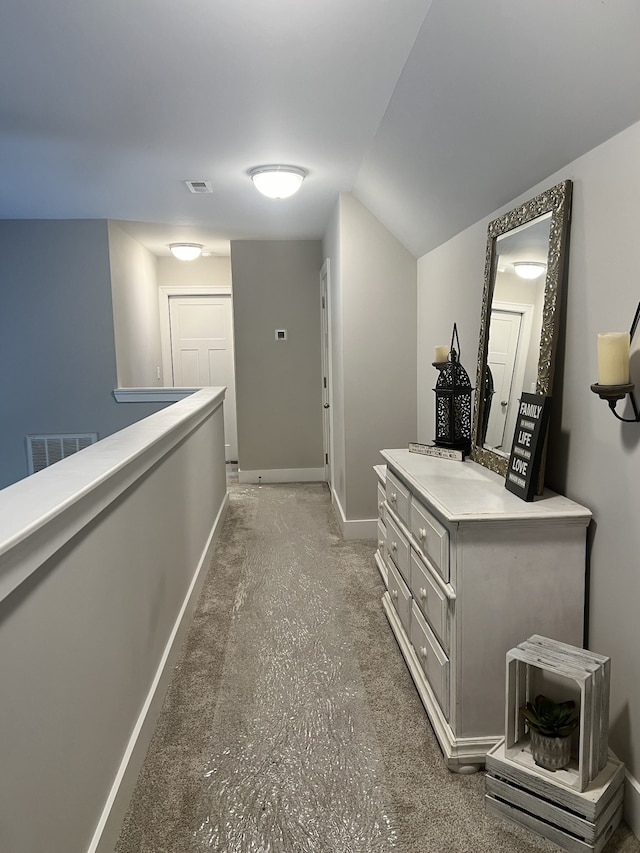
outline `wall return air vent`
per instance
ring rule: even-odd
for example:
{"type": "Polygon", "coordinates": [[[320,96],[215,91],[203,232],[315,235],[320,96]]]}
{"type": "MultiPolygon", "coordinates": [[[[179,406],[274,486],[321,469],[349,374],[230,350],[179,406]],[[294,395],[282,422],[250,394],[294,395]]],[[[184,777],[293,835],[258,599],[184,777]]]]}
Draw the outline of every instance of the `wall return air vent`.
{"type": "Polygon", "coordinates": [[[77,433],[73,434],[33,434],[27,435],[27,445],[28,467],[29,474],[35,473],[97,442],[98,438],[97,433],[77,433]]]}
{"type": "Polygon", "coordinates": [[[211,181],[203,180],[189,180],[185,181],[186,185],[190,191],[190,192],[198,194],[205,193],[213,193],[213,187],[211,181]]]}

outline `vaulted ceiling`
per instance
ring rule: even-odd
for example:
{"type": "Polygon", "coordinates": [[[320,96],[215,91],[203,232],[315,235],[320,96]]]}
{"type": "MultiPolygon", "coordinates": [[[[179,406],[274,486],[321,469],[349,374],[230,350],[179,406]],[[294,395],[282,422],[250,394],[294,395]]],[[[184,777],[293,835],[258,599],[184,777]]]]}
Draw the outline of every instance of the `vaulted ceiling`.
{"type": "Polygon", "coordinates": [[[418,257],[640,118],[640,3],[636,0],[321,0],[55,0],[3,0],[0,38],[0,218],[106,218],[124,221],[126,229],[157,254],[165,254],[169,242],[183,238],[204,243],[208,250],[225,254],[231,239],[321,238],[340,191],[351,191],[418,257]],[[275,162],[303,166],[309,173],[299,194],[276,202],[259,196],[246,174],[252,166],[275,162]],[[212,194],[191,194],[186,180],[211,180],[212,194]]]}

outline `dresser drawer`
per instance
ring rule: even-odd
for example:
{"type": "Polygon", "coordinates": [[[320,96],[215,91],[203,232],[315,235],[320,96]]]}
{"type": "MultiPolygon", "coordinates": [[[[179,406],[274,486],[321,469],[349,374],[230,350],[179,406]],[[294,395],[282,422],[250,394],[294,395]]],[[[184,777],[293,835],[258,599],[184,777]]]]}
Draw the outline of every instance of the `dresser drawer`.
{"type": "Polygon", "coordinates": [[[408,637],[410,637],[411,619],[411,608],[412,600],[410,591],[392,562],[388,560],[388,590],[392,603],[398,614],[402,625],[408,637]]]}
{"type": "Polygon", "coordinates": [[[411,551],[410,562],[410,587],[413,597],[444,649],[448,651],[447,621],[448,599],[440,588],[428,569],[414,551],[411,551]]]}
{"type": "Polygon", "coordinates": [[[449,537],[446,528],[424,507],[415,498],[411,501],[410,512],[410,531],[423,553],[433,565],[445,582],[449,582],[449,537]]]}
{"type": "Polygon", "coordinates": [[[409,516],[410,494],[408,489],[391,472],[387,472],[386,486],[385,490],[387,503],[405,525],[409,528],[409,516]]]}
{"type": "Polygon", "coordinates": [[[384,523],[386,514],[385,503],[386,497],[385,490],[381,484],[378,484],[377,494],[378,516],[384,523]]]}
{"type": "Polygon", "coordinates": [[[410,568],[409,557],[410,549],[408,541],[403,533],[389,514],[386,521],[386,531],[387,553],[398,569],[406,583],[408,584],[410,579],[410,568]]]}
{"type": "Polygon", "coordinates": [[[379,520],[377,524],[377,541],[378,551],[383,561],[386,561],[387,557],[386,530],[386,526],[379,520]]]}
{"type": "Polygon", "coordinates": [[[419,662],[432,688],[445,717],[449,720],[449,659],[442,649],[415,602],[413,602],[411,616],[411,630],[410,635],[412,644],[419,662]]]}

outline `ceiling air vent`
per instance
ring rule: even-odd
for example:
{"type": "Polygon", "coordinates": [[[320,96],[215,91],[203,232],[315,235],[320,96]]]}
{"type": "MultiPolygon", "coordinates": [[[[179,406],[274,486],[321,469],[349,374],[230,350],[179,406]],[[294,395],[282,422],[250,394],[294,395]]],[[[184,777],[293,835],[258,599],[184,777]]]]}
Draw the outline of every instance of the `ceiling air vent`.
{"type": "Polygon", "coordinates": [[[31,475],[89,446],[98,440],[97,433],[78,433],[76,434],[33,434],[27,435],[28,470],[31,475]]]}
{"type": "Polygon", "coordinates": [[[190,191],[190,192],[199,194],[204,193],[213,193],[213,187],[211,181],[201,180],[186,180],[186,185],[190,191]]]}

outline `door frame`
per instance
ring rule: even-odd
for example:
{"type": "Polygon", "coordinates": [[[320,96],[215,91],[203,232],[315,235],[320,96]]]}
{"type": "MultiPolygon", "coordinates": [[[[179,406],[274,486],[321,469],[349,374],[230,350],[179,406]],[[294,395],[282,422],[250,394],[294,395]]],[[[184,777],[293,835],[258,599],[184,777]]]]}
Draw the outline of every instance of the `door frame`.
{"type": "Polygon", "coordinates": [[[229,296],[232,300],[232,290],[230,285],[222,286],[163,286],[159,286],[159,311],[163,382],[164,387],[173,387],[173,369],[171,349],[171,338],[169,302],[171,296],[229,296]]]}
{"type": "Polygon", "coordinates": [[[320,271],[321,323],[321,360],[322,398],[323,410],[322,414],[323,430],[323,452],[325,456],[324,472],[326,482],[332,491],[332,468],[334,455],[333,440],[334,433],[333,412],[332,352],[331,294],[330,279],[330,259],[326,258],[320,271]],[[326,322],[326,341],[325,338],[325,320],[326,322]],[[328,409],[323,408],[328,404],[328,409]]]}

